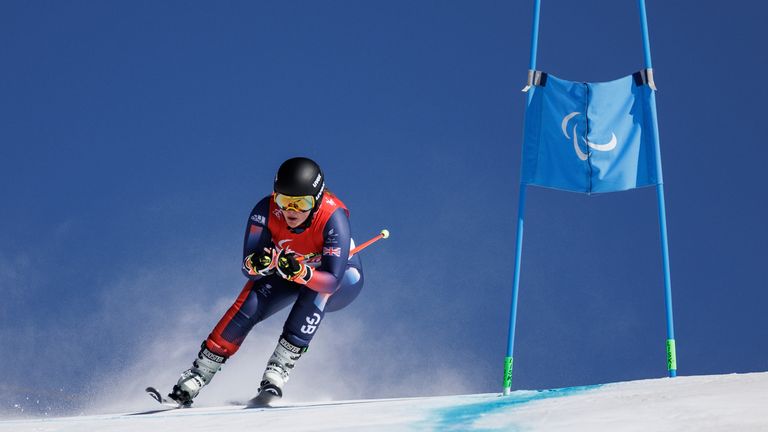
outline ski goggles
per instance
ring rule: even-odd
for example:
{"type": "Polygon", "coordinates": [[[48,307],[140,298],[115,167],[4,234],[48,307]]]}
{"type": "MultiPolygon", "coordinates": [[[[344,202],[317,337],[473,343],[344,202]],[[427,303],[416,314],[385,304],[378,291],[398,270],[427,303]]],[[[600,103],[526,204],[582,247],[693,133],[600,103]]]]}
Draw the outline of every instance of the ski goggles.
{"type": "Polygon", "coordinates": [[[282,210],[289,211],[308,212],[315,206],[315,200],[313,196],[291,196],[275,193],[274,198],[276,205],[282,210]]]}

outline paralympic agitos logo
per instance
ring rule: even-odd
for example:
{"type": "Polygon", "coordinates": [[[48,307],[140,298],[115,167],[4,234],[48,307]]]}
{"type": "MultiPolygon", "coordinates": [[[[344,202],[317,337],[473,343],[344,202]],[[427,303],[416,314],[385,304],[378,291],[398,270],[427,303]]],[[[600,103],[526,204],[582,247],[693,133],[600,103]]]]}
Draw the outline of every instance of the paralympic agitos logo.
{"type": "MultiPolygon", "coordinates": [[[[577,124],[574,124],[572,130],[572,136],[574,150],[578,158],[584,162],[591,155],[590,148],[597,151],[612,151],[617,145],[617,138],[615,134],[611,132],[611,138],[606,144],[598,144],[590,142],[584,137],[581,138],[583,142],[587,145],[587,153],[582,151],[579,143],[577,129],[577,124]]],[[[561,124],[561,128],[564,135],[567,139],[572,139],[568,132],[568,122],[576,116],[582,114],[579,112],[571,112],[564,117],[561,124]]]]}

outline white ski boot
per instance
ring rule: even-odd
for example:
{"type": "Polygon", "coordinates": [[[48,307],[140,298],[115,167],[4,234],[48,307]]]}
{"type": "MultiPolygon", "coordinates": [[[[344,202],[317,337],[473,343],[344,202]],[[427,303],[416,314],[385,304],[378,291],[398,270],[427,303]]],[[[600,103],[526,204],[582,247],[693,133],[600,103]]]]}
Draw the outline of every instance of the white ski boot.
{"type": "Polygon", "coordinates": [[[189,407],[201,389],[211,381],[213,377],[227,359],[227,357],[218,355],[208,350],[204,341],[197,358],[193,363],[193,367],[183,372],[173,390],[168,396],[177,402],[182,406],[189,407]]]}
{"type": "Polygon", "coordinates": [[[283,394],[282,390],[285,384],[289,379],[290,372],[294,367],[296,362],[306,350],[306,348],[298,347],[290,343],[283,337],[281,337],[278,344],[269,360],[261,382],[258,395],[248,404],[253,405],[268,405],[271,401],[281,398],[283,394]]]}

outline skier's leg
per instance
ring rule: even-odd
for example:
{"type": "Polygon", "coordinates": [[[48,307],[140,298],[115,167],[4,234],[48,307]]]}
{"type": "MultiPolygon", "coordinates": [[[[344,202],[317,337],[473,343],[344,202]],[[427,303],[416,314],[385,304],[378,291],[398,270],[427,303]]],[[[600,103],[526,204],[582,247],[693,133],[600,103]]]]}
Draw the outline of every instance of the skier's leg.
{"type": "Polygon", "coordinates": [[[192,368],[184,371],[169,396],[180,403],[188,406],[203,387],[208,384],[224,362],[237,351],[245,338],[250,331],[257,323],[290,304],[296,296],[296,290],[291,287],[285,281],[278,277],[267,277],[259,280],[247,282],[241,293],[216,326],[202,346],[192,368]]]}
{"type": "Polygon", "coordinates": [[[288,380],[290,372],[294,367],[296,362],[307,349],[316,331],[324,316],[324,309],[330,295],[313,291],[305,286],[300,286],[298,297],[287,319],[281,336],[275,350],[269,360],[260,385],[260,393],[268,392],[274,397],[281,397],[283,387],[288,380]]]}
{"type": "Polygon", "coordinates": [[[256,281],[249,281],[238,298],[221,319],[209,336],[206,342],[207,347],[212,351],[222,356],[229,357],[235,354],[246,337],[253,327],[258,323],[291,304],[298,295],[293,284],[275,275],[263,278],[256,281]]]}

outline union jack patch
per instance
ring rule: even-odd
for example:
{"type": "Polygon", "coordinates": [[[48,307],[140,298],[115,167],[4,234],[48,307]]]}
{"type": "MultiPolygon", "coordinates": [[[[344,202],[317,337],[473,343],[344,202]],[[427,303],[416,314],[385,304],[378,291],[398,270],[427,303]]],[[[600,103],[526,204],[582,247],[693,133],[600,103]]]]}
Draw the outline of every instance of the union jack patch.
{"type": "Polygon", "coordinates": [[[323,247],[323,255],[330,256],[335,256],[340,257],[341,252],[341,248],[339,247],[323,247]]]}

